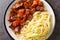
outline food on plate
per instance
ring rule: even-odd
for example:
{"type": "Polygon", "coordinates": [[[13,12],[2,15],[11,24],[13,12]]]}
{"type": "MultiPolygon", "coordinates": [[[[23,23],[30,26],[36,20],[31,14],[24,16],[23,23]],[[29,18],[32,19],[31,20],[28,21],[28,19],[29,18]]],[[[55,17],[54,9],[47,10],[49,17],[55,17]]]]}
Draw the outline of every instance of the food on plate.
{"type": "Polygon", "coordinates": [[[16,36],[17,36],[18,40],[21,40],[19,39],[24,40],[45,40],[46,36],[49,34],[51,27],[51,16],[48,11],[47,12],[42,1],[38,0],[20,0],[16,2],[15,2],[10,9],[11,9],[9,15],[9,19],[8,20],[10,25],[9,26],[16,36]]]}

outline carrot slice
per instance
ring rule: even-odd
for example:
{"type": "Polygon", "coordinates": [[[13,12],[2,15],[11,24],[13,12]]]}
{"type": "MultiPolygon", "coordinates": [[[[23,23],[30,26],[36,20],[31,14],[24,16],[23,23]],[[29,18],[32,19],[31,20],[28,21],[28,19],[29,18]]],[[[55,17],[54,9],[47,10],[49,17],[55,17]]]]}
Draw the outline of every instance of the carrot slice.
{"type": "Polygon", "coordinates": [[[12,24],[15,28],[19,23],[19,21],[17,20],[15,22],[14,20],[12,24]]]}
{"type": "Polygon", "coordinates": [[[24,11],[24,9],[20,9],[19,11],[18,9],[18,13],[17,16],[19,17],[23,15],[24,11]]]}

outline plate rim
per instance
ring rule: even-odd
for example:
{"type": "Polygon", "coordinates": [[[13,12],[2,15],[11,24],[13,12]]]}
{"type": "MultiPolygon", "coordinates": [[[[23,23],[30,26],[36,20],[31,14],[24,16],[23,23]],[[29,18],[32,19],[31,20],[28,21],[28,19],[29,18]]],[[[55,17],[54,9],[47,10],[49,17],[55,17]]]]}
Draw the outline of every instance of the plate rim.
{"type": "Polygon", "coordinates": [[[6,14],[8,10],[11,5],[15,0],[14,0],[7,6],[4,16],[4,26],[6,31],[10,38],[12,38],[14,40],[14,39],[10,34],[7,29],[5,22],[6,14]]]}

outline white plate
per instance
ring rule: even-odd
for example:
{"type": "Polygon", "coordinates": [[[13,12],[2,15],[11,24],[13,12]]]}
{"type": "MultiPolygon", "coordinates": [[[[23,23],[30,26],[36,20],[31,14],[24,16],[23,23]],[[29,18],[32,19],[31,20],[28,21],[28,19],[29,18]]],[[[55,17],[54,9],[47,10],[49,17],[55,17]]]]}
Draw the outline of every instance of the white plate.
{"type": "MultiPolygon", "coordinates": [[[[44,5],[50,14],[51,14],[52,18],[52,28],[49,34],[46,38],[47,40],[49,38],[52,33],[54,29],[55,23],[55,16],[53,10],[49,4],[44,0],[41,1],[45,4],[44,5]]],[[[8,13],[11,7],[16,1],[15,1],[11,4],[10,5],[6,11],[7,11],[5,14],[5,19],[4,17],[5,21],[5,26],[8,32],[13,39],[18,40],[14,33],[13,33],[9,27],[9,23],[7,19],[8,19],[8,14],[10,13],[8,13]]]]}

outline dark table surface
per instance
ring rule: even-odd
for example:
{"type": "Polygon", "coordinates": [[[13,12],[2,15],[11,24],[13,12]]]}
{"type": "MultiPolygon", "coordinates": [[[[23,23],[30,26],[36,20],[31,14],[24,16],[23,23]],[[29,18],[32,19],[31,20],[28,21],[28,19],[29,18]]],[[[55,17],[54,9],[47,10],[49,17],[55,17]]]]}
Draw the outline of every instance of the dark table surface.
{"type": "MultiPolygon", "coordinates": [[[[46,40],[60,40],[60,0],[47,0],[51,5],[53,7],[55,14],[56,19],[56,23],[55,28],[53,34],[46,40]]],[[[5,11],[8,6],[13,0],[0,0],[0,40],[14,40],[11,38],[10,37],[7,33],[4,26],[4,15],[5,11]]]]}

